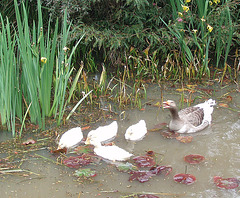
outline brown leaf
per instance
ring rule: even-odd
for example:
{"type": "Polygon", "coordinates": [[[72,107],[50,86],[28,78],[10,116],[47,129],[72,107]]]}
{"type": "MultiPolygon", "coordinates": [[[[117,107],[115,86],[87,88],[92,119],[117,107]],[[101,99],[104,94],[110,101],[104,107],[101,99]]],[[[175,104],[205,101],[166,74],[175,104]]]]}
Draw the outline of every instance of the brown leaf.
{"type": "Polygon", "coordinates": [[[62,149],[51,150],[51,153],[56,154],[65,153],[66,155],[67,151],[67,148],[65,147],[62,149]]]}
{"type": "Polygon", "coordinates": [[[24,145],[35,144],[36,142],[34,139],[30,138],[28,139],[21,144],[24,145]]]}
{"type": "Polygon", "coordinates": [[[169,131],[165,131],[161,132],[161,134],[164,138],[171,139],[175,138],[179,136],[179,133],[177,133],[169,131]]]}
{"type": "Polygon", "coordinates": [[[183,143],[188,143],[192,142],[193,137],[191,136],[180,136],[176,137],[177,140],[183,143]]]}
{"type": "Polygon", "coordinates": [[[220,103],[218,104],[220,107],[229,108],[228,104],[224,103],[220,103]]]}
{"type": "Polygon", "coordinates": [[[148,130],[149,132],[153,132],[158,131],[164,128],[165,126],[166,128],[167,123],[160,123],[156,125],[153,127],[153,128],[148,130]]]}
{"type": "Polygon", "coordinates": [[[232,100],[232,96],[228,95],[227,97],[226,95],[226,100],[229,102],[233,101],[232,100]]]}
{"type": "Polygon", "coordinates": [[[187,84],[189,85],[185,85],[190,89],[193,89],[198,86],[196,84],[194,85],[187,84]]]}

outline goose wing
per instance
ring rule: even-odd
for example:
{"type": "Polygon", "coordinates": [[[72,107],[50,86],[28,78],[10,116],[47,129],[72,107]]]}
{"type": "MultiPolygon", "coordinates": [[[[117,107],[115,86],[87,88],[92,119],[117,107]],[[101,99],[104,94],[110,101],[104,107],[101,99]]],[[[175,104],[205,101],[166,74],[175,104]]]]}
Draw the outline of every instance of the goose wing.
{"type": "Polygon", "coordinates": [[[203,108],[195,106],[191,107],[189,107],[181,110],[180,112],[179,110],[179,116],[181,119],[186,121],[190,123],[195,126],[198,126],[202,124],[204,117],[204,112],[203,108]]]}

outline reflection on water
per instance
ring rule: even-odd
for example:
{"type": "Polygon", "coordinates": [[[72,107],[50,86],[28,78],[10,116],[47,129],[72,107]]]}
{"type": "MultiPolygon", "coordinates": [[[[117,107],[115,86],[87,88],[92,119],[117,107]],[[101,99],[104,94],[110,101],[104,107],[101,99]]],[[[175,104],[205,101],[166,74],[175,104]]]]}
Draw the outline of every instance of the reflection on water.
{"type": "MultiPolygon", "coordinates": [[[[127,119],[118,121],[119,127],[118,135],[115,140],[116,145],[127,150],[131,151],[136,155],[143,155],[147,150],[151,150],[157,153],[158,161],[159,165],[173,166],[173,170],[171,174],[165,177],[161,176],[154,177],[145,183],[140,183],[136,181],[128,182],[129,174],[118,172],[114,166],[103,161],[97,165],[91,165],[90,168],[96,169],[98,173],[93,182],[79,183],[76,177],[73,176],[74,170],[64,166],[59,165],[40,159],[29,159],[21,165],[21,168],[40,175],[30,174],[26,174],[26,178],[14,175],[0,175],[0,189],[3,194],[1,197],[53,197],[63,198],[68,197],[77,197],[86,198],[97,197],[102,198],[111,197],[115,198],[128,195],[135,192],[143,192],[158,193],[157,196],[161,197],[185,197],[210,198],[221,197],[225,198],[229,197],[234,198],[240,197],[239,189],[227,190],[217,188],[213,182],[213,176],[220,176],[226,178],[231,177],[235,177],[239,178],[240,170],[240,125],[239,112],[232,111],[228,109],[217,106],[213,113],[213,121],[211,126],[203,131],[192,135],[193,141],[187,144],[181,143],[173,139],[164,139],[159,132],[149,132],[143,140],[134,144],[125,141],[124,136],[126,129],[131,125],[142,119],[146,121],[148,129],[152,128],[156,124],[170,121],[169,112],[153,106],[146,105],[144,111],[134,110],[126,111],[127,119]],[[185,172],[195,175],[197,179],[196,183],[188,186],[176,183],[172,179],[175,174],[185,172]],[[183,157],[190,154],[199,154],[205,156],[205,161],[198,165],[190,165],[183,161],[183,157]],[[165,193],[165,196],[160,193],[165,193]]],[[[154,88],[148,91],[148,100],[155,102],[160,101],[160,95],[159,88],[154,88]]],[[[229,104],[230,108],[235,108],[240,106],[240,97],[238,92],[231,92],[232,100],[229,104]]],[[[164,99],[173,99],[177,102],[182,97],[174,91],[164,90],[164,99]]],[[[57,159],[46,150],[36,152],[52,160],[57,159]]],[[[212,97],[218,101],[220,96],[224,94],[228,90],[221,90],[212,97]]],[[[9,136],[5,133],[1,133],[0,141],[5,141],[9,136]]],[[[195,104],[202,101],[196,100],[195,104]]],[[[86,138],[87,132],[84,135],[86,138]]]]}

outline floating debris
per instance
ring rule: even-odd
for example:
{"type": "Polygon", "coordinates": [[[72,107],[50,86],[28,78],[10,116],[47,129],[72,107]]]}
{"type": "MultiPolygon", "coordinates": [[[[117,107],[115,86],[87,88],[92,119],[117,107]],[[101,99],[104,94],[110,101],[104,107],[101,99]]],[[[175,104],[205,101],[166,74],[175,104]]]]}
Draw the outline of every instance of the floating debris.
{"type": "Polygon", "coordinates": [[[188,185],[192,184],[196,181],[196,177],[190,174],[186,174],[180,173],[181,174],[177,174],[173,177],[174,181],[178,182],[179,183],[188,185]]]}
{"type": "Polygon", "coordinates": [[[184,161],[189,163],[190,164],[198,164],[205,160],[204,156],[203,156],[196,154],[191,154],[189,155],[188,155],[184,157],[184,161]]]}

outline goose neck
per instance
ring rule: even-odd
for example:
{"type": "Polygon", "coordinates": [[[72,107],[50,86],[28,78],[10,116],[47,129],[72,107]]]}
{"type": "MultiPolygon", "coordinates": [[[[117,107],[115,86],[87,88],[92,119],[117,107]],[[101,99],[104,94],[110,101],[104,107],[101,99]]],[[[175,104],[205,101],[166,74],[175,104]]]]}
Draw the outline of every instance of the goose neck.
{"type": "Polygon", "coordinates": [[[173,119],[180,119],[178,112],[178,110],[175,106],[175,108],[171,108],[169,109],[173,119]]]}

